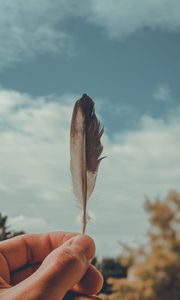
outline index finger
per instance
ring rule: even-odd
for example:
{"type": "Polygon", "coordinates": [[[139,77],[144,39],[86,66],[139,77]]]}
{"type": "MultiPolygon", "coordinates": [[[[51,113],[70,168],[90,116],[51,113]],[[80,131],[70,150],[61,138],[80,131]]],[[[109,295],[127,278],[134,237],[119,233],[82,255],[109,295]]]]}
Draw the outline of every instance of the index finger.
{"type": "Polygon", "coordinates": [[[5,260],[8,266],[9,271],[13,271],[22,267],[23,266],[28,264],[41,263],[49,253],[77,234],[78,233],[62,232],[52,232],[54,233],[40,234],[24,234],[10,239],[5,241],[0,242],[0,262],[4,263],[5,260]]]}

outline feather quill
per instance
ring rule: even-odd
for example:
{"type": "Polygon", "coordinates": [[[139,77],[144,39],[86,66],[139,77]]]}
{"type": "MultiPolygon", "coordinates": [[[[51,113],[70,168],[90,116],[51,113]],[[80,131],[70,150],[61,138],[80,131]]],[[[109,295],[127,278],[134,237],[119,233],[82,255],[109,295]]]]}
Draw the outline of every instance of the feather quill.
{"type": "Polygon", "coordinates": [[[87,202],[92,193],[94,189],[97,175],[98,169],[100,162],[104,157],[100,158],[103,148],[100,140],[103,133],[103,129],[95,113],[94,105],[94,101],[88,96],[85,94],[75,103],[72,115],[70,135],[70,153],[71,157],[70,166],[73,186],[73,190],[77,201],[82,210],[82,231],[83,235],[85,232],[87,221],[87,202]]]}

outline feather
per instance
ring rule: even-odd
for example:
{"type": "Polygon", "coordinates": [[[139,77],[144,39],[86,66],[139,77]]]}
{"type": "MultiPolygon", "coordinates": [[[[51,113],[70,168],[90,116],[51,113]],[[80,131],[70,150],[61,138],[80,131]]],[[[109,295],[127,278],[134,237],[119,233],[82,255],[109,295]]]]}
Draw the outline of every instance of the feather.
{"type": "Polygon", "coordinates": [[[75,195],[77,201],[82,210],[82,233],[86,233],[85,232],[87,221],[87,202],[92,193],[94,189],[97,175],[98,169],[100,162],[104,157],[100,158],[103,148],[100,140],[103,133],[103,129],[95,113],[94,106],[94,101],[85,94],[76,102],[74,106],[71,123],[70,140],[70,152],[71,158],[70,165],[73,187],[73,191],[75,195]]]}

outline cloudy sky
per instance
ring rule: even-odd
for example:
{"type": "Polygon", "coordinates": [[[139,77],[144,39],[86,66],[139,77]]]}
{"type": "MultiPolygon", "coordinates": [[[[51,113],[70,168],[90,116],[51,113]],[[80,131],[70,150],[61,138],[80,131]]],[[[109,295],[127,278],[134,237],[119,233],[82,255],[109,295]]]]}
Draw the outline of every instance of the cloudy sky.
{"type": "Polygon", "coordinates": [[[69,129],[73,103],[85,92],[96,101],[96,111],[105,128],[105,133],[103,138],[104,154],[108,157],[102,162],[95,191],[89,203],[89,208],[92,220],[86,231],[93,236],[97,245],[97,254],[109,256],[120,253],[118,242],[135,243],[145,238],[148,224],[143,208],[145,197],[163,197],[172,189],[179,190],[180,184],[180,51],[180,0],[174,0],[80,0],[76,1],[70,0],[0,0],[0,211],[9,216],[9,221],[17,230],[22,229],[28,232],[41,232],[55,230],[63,230],[80,231],[80,224],[77,218],[80,214],[75,205],[69,169],[69,129]]]}

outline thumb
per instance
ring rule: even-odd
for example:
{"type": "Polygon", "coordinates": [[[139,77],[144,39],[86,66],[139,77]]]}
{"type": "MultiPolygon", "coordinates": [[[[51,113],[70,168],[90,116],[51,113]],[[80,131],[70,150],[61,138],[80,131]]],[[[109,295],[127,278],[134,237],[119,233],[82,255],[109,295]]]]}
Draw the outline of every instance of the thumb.
{"type": "Polygon", "coordinates": [[[38,298],[43,300],[48,299],[58,300],[63,298],[67,291],[71,289],[75,284],[79,282],[86,272],[90,264],[90,260],[94,257],[95,251],[95,245],[92,239],[85,235],[79,235],[70,239],[61,246],[57,248],[48,255],[44,261],[39,269],[34,273],[35,277],[35,285],[37,285],[39,292],[41,298],[38,298]]]}

